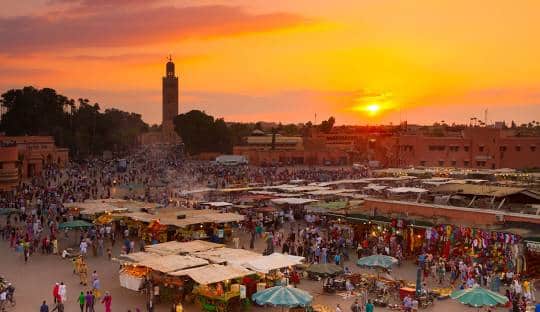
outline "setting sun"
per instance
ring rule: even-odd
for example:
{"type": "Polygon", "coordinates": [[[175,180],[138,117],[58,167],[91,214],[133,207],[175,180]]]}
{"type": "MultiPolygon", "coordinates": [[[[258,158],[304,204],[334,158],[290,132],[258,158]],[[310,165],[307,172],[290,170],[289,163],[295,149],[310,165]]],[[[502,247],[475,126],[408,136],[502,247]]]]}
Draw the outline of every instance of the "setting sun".
{"type": "Polygon", "coordinates": [[[365,107],[365,110],[371,115],[375,115],[379,112],[381,108],[380,105],[376,104],[370,104],[365,107]]]}

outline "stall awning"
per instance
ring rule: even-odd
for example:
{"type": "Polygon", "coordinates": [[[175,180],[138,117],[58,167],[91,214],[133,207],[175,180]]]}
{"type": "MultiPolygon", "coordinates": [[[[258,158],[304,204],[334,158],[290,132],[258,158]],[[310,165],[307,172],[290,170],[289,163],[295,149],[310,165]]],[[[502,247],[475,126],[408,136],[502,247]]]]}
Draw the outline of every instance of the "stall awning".
{"type": "Polygon", "coordinates": [[[241,267],[228,265],[211,264],[206,266],[178,271],[170,273],[170,275],[175,276],[188,276],[196,282],[203,285],[211,284],[227,280],[244,277],[245,276],[254,274],[254,272],[241,267]]]}
{"type": "Polygon", "coordinates": [[[307,204],[310,203],[318,201],[316,200],[301,198],[277,198],[275,199],[271,199],[272,203],[279,204],[299,205],[307,204]]]}
{"type": "Polygon", "coordinates": [[[214,208],[218,208],[231,206],[234,204],[227,202],[201,202],[200,204],[205,206],[209,206],[214,208]]]}
{"type": "Polygon", "coordinates": [[[383,190],[387,188],[388,187],[384,185],[370,184],[369,185],[363,188],[363,189],[368,190],[380,191],[383,190]]]}
{"type": "Polygon", "coordinates": [[[119,262],[123,263],[127,262],[132,263],[137,263],[141,262],[160,256],[152,253],[142,252],[136,252],[134,253],[124,254],[115,259],[119,262]]]}
{"type": "Polygon", "coordinates": [[[424,193],[429,191],[427,189],[412,187],[395,187],[397,188],[392,188],[388,189],[389,192],[398,194],[411,193],[424,193]]]}
{"type": "Polygon", "coordinates": [[[222,264],[224,263],[240,265],[247,262],[258,259],[264,257],[261,254],[247,250],[243,249],[236,249],[224,247],[225,248],[220,248],[204,251],[193,253],[192,255],[209,261],[212,263],[217,263],[222,264]]]}
{"type": "Polygon", "coordinates": [[[168,273],[180,270],[206,265],[209,263],[207,260],[191,256],[171,255],[167,255],[165,256],[155,256],[138,263],[136,264],[138,265],[147,267],[153,270],[165,273],[168,273]]]}
{"type": "Polygon", "coordinates": [[[147,252],[160,255],[164,255],[179,254],[190,253],[209,250],[211,249],[224,247],[224,245],[209,242],[200,240],[193,240],[195,241],[183,242],[171,241],[169,242],[151,245],[148,245],[144,248],[147,252]]]}
{"type": "Polygon", "coordinates": [[[273,253],[273,254],[256,259],[243,264],[243,266],[252,270],[263,273],[267,273],[272,270],[284,268],[300,264],[306,258],[302,257],[289,255],[285,255],[280,253],[273,253]]]}

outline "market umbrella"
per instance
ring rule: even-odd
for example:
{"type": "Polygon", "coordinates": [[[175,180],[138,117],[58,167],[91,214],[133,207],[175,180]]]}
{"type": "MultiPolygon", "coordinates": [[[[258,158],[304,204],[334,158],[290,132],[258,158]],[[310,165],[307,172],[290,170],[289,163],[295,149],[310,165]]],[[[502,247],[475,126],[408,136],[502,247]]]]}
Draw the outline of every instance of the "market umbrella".
{"type": "Polygon", "coordinates": [[[372,268],[377,268],[390,269],[393,265],[397,263],[399,261],[395,258],[390,256],[382,255],[376,254],[378,255],[373,255],[365,257],[360,258],[357,262],[357,265],[360,266],[372,268]]]}
{"type": "Polygon", "coordinates": [[[508,298],[502,295],[484,288],[478,287],[474,287],[456,291],[449,296],[454,299],[455,299],[464,304],[479,308],[481,307],[488,306],[504,305],[508,302],[508,298]]]}
{"type": "Polygon", "coordinates": [[[17,209],[13,208],[1,208],[0,211],[0,215],[8,215],[16,213],[17,213],[21,212],[17,209]]]}
{"type": "Polygon", "coordinates": [[[288,286],[276,286],[261,291],[253,294],[252,298],[256,303],[260,305],[264,305],[268,304],[276,306],[281,306],[282,310],[286,307],[304,307],[309,306],[313,299],[313,297],[306,291],[288,286]]]}
{"type": "Polygon", "coordinates": [[[315,274],[325,276],[330,276],[342,273],[344,269],[337,265],[333,264],[325,263],[327,264],[314,264],[310,266],[307,270],[307,271],[312,273],[315,274]]]}
{"type": "Polygon", "coordinates": [[[68,230],[73,229],[89,228],[93,226],[94,225],[90,223],[82,220],[73,220],[75,221],[71,221],[65,222],[60,224],[58,228],[61,230],[66,229],[68,230]]]}

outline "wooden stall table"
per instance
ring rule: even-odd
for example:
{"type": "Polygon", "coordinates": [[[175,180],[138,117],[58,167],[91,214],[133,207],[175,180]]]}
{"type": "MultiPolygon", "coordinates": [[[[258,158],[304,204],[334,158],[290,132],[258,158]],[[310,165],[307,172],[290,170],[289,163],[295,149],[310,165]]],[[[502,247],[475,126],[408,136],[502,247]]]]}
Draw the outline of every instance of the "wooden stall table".
{"type": "Polygon", "coordinates": [[[233,311],[234,307],[238,307],[240,303],[240,292],[227,292],[221,295],[216,294],[208,291],[201,290],[197,292],[197,302],[202,311],[214,312],[224,312],[233,311]]]}
{"type": "Polygon", "coordinates": [[[403,287],[399,289],[399,291],[400,299],[402,300],[408,295],[412,298],[414,298],[415,297],[416,289],[407,287],[403,287]]]}

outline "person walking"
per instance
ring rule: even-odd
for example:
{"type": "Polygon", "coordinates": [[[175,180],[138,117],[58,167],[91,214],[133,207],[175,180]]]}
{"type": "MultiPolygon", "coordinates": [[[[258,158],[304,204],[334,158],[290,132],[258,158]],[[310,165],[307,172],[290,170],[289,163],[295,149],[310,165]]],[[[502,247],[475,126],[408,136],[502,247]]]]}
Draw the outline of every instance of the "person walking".
{"type": "Polygon", "coordinates": [[[365,311],[368,312],[373,312],[374,310],[374,306],[371,301],[372,300],[368,300],[368,301],[365,307],[365,311]]]}
{"type": "Polygon", "coordinates": [[[58,302],[57,302],[55,307],[50,311],[52,312],[56,311],[60,312],[64,312],[65,311],[64,306],[64,304],[60,301],[58,302]]]}
{"type": "Polygon", "coordinates": [[[100,281],[98,277],[97,279],[97,274],[96,276],[92,283],[92,291],[95,297],[99,299],[101,297],[100,288],[100,281]]]}
{"type": "Polygon", "coordinates": [[[81,291],[79,296],[77,300],[79,304],[80,308],[80,311],[83,312],[84,312],[85,302],[85,295],[83,291],[81,291]]]}
{"type": "Polygon", "coordinates": [[[85,298],[86,306],[86,312],[94,312],[94,304],[95,298],[92,293],[93,292],[87,291],[85,298]]]}
{"type": "MultiPolygon", "coordinates": [[[[67,301],[67,288],[66,286],[62,281],[59,286],[58,292],[59,300],[57,300],[63,303],[67,301]]],[[[62,308],[63,310],[63,307],[62,308]]]]}
{"type": "Polygon", "coordinates": [[[105,308],[105,312],[111,312],[112,297],[108,291],[107,291],[101,302],[104,304],[105,308]]]}
{"type": "Polygon", "coordinates": [[[53,288],[53,301],[54,303],[58,302],[59,298],[59,283],[55,283],[55,286],[53,288]]]}
{"type": "Polygon", "coordinates": [[[351,306],[351,312],[362,312],[362,308],[358,301],[358,300],[357,298],[351,306]]]}
{"type": "Polygon", "coordinates": [[[49,308],[48,305],[47,305],[45,300],[43,300],[42,305],[40,307],[40,312],[49,312],[49,308]]]}

